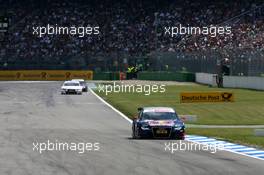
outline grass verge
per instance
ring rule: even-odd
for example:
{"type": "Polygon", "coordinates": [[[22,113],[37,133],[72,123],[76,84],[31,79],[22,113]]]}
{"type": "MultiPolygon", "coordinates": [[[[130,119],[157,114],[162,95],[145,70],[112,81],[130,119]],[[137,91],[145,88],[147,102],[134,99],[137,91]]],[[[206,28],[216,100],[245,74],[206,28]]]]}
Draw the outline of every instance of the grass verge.
{"type": "MultiPolygon", "coordinates": [[[[106,95],[102,92],[95,92],[116,108],[121,111],[129,117],[136,115],[138,106],[167,106],[172,107],[176,110],[178,114],[190,114],[199,116],[197,122],[191,124],[222,125],[257,125],[264,124],[264,91],[258,91],[242,89],[221,89],[200,85],[190,85],[182,86],[173,85],[169,86],[166,86],[166,93],[152,93],[151,95],[147,96],[142,93],[111,93],[106,95]],[[235,95],[235,103],[197,103],[181,104],[179,100],[179,94],[182,92],[189,92],[198,91],[206,92],[211,91],[232,91],[235,95]]],[[[219,129],[187,128],[187,134],[193,134],[214,137],[233,142],[243,144],[264,148],[264,137],[254,136],[254,129],[219,129]]]]}
{"type": "Polygon", "coordinates": [[[107,95],[103,93],[96,92],[115,107],[130,117],[134,116],[137,112],[137,108],[141,106],[167,106],[172,107],[176,110],[178,114],[189,114],[198,116],[198,121],[192,124],[235,125],[253,125],[264,124],[264,91],[259,91],[240,89],[227,89],[211,88],[207,86],[197,85],[189,86],[178,86],[175,85],[171,86],[166,86],[166,93],[153,93],[149,96],[139,93],[111,93],[107,95]],[[235,103],[184,103],[181,104],[179,100],[179,94],[182,92],[187,92],[189,91],[191,92],[196,91],[206,92],[211,91],[225,91],[234,92],[235,96],[235,103]]]}

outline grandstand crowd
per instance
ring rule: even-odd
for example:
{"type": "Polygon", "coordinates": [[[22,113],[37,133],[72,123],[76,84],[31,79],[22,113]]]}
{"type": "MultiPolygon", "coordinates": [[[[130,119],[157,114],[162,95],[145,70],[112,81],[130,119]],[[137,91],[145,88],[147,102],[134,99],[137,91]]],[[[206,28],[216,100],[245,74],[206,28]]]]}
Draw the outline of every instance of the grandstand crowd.
{"type": "Polygon", "coordinates": [[[100,54],[105,56],[112,53],[121,52],[131,56],[140,56],[148,54],[154,51],[167,52],[191,52],[211,49],[215,50],[220,49],[242,49],[263,51],[264,45],[264,7],[261,1],[251,0],[218,1],[204,0],[200,0],[193,2],[190,0],[158,0],[148,1],[138,0],[134,1],[130,0],[112,1],[103,0],[101,1],[90,0],[86,1],[36,1],[26,0],[24,1],[12,0],[1,2],[1,13],[8,16],[10,20],[9,30],[7,39],[1,42],[0,55],[0,60],[6,60],[11,61],[40,59],[50,61],[56,61],[60,63],[65,57],[78,56],[88,57],[100,54]],[[64,35],[46,35],[40,39],[32,34],[32,26],[42,26],[48,24],[67,26],[79,26],[96,25],[100,27],[100,35],[96,36],[88,36],[81,38],[76,36],[64,35]],[[187,26],[198,26],[200,27],[213,25],[228,26],[232,26],[232,34],[228,35],[220,35],[213,37],[202,35],[196,35],[192,36],[180,35],[176,37],[172,37],[164,36],[164,26],[175,26],[180,24],[187,26]]]}

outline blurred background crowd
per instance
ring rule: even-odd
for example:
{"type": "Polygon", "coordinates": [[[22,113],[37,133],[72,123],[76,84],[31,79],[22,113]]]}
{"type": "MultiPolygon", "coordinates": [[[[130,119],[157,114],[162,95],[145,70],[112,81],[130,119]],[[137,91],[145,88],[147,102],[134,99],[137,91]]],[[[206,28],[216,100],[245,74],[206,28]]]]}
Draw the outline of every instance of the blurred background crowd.
{"type": "Polygon", "coordinates": [[[6,1],[0,0],[0,16],[8,16],[9,20],[9,27],[7,36],[4,40],[0,42],[0,67],[3,69],[20,68],[20,65],[26,65],[37,68],[41,68],[41,61],[45,67],[47,64],[52,69],[73,65],[77,68],[84,68],[104,70],[115,69],[124,69],[131,64],[137,64],[137,60],[153,57],[157,60],[163,59],[162,53],[173,55],[171,59],[197,59],[202,56],[206,61],[212,55],[221,55],[218,57],[230,57],[234,62],[238,59],[244,58],[245,62],[249,61],[248,53],[253,57],[259,57],[260,65],[264,64],[263,58],[264,52],[264,5],[263,1],[250,0],[219,1],[213,0],[200,0],[193,2],[190,0],[154,0],[150,1],[138,0],[134,1],[130,0],[112,1],[108,0],[94,1],[96,0],[56,1],[39,1],[27,0],[23,1],[13,0],[6,1]],[[44,26],[48,24],[62,26],[86,26],[88,25],[100,27],[100,35],[92,35],[81,38],[77,36],[65,35],[46,35],[40,39],[32,34],[32,26],[44,26]],[[232,34],[228,35],[217,35],[217,37],[212,37],[204,35],[179,35],[173,38],[164,35],[164,26],[176,26],[180,24],[187,26],[191,26],[200,27],[214,25],[225,26],[232,26],[232,34]],[[196,57],[188,58],[190,54],[196,57]]]}

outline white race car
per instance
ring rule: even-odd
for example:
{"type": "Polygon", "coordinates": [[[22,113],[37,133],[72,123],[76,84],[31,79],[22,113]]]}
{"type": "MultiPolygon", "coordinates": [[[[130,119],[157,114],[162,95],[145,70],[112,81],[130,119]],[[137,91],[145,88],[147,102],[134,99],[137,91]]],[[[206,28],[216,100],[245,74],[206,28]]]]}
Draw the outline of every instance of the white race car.
{"type": "Polygon", "coordinates": [[[83,86],[77,81],[65,81],[62,86],[61,89],[61,94],[77,94],[81,95],[82,93],[83,86]]]}
{"type": "Polygon", "coordinates": [[[81,85],[82,86],[82,90],[83,92],[87,92],[88,90],[87,84],[86,83],[84,79],[73,79],[70,81],[78,81],[81,85]]]}

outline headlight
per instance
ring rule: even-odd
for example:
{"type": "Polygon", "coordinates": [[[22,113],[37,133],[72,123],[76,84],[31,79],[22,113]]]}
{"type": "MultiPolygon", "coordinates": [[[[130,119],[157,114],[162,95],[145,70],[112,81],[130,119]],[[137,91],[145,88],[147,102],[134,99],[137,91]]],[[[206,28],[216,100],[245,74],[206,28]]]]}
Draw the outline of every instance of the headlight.
{"type": "Polygon", "coordinates": [[[174,127],[175,130],[179,130],[182,129],[183,125],[177,124],[175,124],[174,127]]]}
{"type": "Polygon", "coordinates": [[[149,129],[149,125],[145,124],[142,124],[141,129],[144,130],[149,130],[150,128],[149,129]]]}

